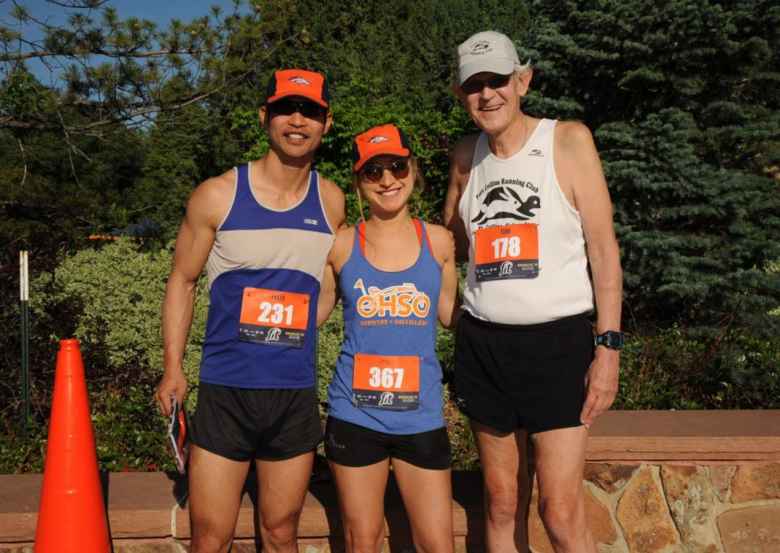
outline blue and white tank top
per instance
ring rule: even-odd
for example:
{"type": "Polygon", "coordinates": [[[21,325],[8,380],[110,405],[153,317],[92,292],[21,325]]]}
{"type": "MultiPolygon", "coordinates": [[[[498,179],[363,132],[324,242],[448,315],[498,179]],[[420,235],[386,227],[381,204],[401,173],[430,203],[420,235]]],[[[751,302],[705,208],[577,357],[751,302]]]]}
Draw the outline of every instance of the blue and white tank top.
{"type": "Polygon", "coordinates": [[[255,196],[251,186],[250,165],[236,167],[235,195],[231,208],[217,231],[206,265],[210,294],[210,303],[199,379],[209,383],[241,388],[307,388],[315,385],[316,360],[315,356],[317,335],[316,320],[317,301],[326,258],[334,239],[334,233],[327,219],[321,200],[318,173],[311,171],[306,195],[299,203],[287,209],[277,210],[264,206],[255,196]]]}
{"type": "Polygon", "coordinates": [[[338,274],[343,303],[345,336],[333,379],[328,390],[330,416],[374,430],[392,434],[412,434],[444,427],[441,370],[435,351],[438,300],[441,284],[441,268],[433,256],[423,223],[414,220],[421,246],[418,258],[410,268],[400,271],[385,271],[372,266],[365,257],[362,247],[364,239],[364,224],[357,226],[351,255],[338,274]]]}

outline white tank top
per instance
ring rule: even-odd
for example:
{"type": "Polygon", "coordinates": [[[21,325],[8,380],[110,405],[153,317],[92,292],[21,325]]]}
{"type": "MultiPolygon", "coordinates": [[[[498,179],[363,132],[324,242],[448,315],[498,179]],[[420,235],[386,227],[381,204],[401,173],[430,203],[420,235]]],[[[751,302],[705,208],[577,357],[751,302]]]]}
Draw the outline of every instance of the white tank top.
{"type": "Polygon", "coordinates": [[[469,179],[459,204],[459,213],[469,237],[469,259],[463,306],[470,314],[482,320],[505,324],[536,324],[590,311],[593,307],[593,292],[587,269],[587,259],[580,215],[563,194],[555,174],[553,154],[555,121],[542,119],[522,149],[507,159],[498,158],[490,151],[487,134],[482,133],[477,140],[469,179]]]}

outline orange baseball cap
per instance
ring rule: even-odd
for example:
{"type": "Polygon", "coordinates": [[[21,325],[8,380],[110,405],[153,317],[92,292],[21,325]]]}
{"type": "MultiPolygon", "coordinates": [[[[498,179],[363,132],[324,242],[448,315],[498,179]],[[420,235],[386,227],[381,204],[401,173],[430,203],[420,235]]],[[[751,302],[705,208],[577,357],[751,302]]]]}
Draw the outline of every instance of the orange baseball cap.
{"type": "Polygon", "coordinates": [[[354,164],[353,171],[357,173],[369,159],[379,155],[393,155],[401,157],[407,157],[412,153],[407,137],[399,128],[392,124],[386,124],[374,127],[356,136],[353,145],[353,158],[354,164]]]}
{"type": "Polygon", "coordinates": [[[317,72],[299,69],[276,70],[269,80],[266,97],[266,103],[269,104],[289,96],[299,96],[310,100],[325,108],[329,108],[329,94],[325,76],[317,72]]]}

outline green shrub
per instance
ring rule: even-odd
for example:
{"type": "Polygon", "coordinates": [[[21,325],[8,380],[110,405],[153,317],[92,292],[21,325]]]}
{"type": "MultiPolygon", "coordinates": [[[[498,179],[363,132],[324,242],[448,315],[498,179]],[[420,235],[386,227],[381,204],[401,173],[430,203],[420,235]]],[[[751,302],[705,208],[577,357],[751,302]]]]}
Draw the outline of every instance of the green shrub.
{"type": "Polygon", "coordinates": [[[649,335],[629,335],[621,361],[620,389],[614,408],[619,409],[756,409],[780,407],[780,338],[760,339],[747,335],[740,331],[723,328],[717,336],[701,335],[677,326],[649,335]]]}
{"type": "MultiPolygon", "coordinates": [[[[65,258],[54,272],[42,274],[31,283],[31,305],[36,317],[49,327],[52,341],[74,336],[81,341],[83,354],[89,357],[90,363],[113,378],[122,378],[122,373],[129,370],[148,370],[160,375],[162,367],[161,305],[172,260],[172,243],[168,248],[156,251],[145,251],[141,245],[127,238],[122,238],[99,249],[82,250],[65,258]]],[[[193,321],[184,361],[185,372],[191,382],[197,377],[204,334],[208,300],[205,277],[198,283],[193,321]]]]}

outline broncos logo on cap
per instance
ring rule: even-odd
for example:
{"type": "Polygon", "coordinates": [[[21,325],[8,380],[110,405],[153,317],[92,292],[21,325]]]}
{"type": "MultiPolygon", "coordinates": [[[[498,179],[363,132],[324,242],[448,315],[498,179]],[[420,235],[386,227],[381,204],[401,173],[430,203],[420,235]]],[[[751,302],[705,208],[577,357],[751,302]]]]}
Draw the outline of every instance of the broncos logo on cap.
{"type": "Polygon", "coordinates": [[[388,139],[387,137],[380,135],[372,137],[369,141],[370,143],[374,144],[378,144],[380,143],[389,141],[389,137],[388,139]]]}
{"type": "Polygon", "coordinates": [[[294,76],[289,79],[289,81],[302,86],[307,86],[311,84],[312,83],[303,77],[299,76],[294,76]]]}

